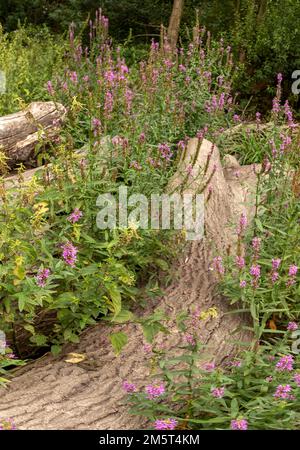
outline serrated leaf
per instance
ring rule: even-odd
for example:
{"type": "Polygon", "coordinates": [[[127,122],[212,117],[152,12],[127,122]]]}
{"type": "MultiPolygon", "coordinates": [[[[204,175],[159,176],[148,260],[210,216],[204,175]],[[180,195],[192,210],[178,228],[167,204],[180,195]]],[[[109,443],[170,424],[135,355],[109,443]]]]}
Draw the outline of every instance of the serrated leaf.
{"type": "Polygon", "coordinates": [[[118,333],[113,333],[109,336],[113,348],[116,355],[119,355],[124,346],[126,345],[128,341],[128,337],[125,333],[121,332],[116,332],[118,333]]]}
{"type": "Polygon", "coordinates": [[[128,310],[121,310],[119,314],[115,315],[111,320],[112,322],[117,323],[123,323],[127,322],[131,320],[133,320],[134,316],[133,313],[128,310]]]}

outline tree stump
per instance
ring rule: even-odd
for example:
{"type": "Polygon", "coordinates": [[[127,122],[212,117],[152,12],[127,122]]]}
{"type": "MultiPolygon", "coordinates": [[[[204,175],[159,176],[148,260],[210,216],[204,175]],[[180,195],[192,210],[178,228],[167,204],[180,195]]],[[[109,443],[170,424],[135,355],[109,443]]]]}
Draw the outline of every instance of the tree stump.
{"type": "MultiPolygon", "coordinates": [[[[17,371],[16,376],[7,388],[0,388],[0,418],[14,417],[18,429],[132,429],[145,428],[145,420],[139,417],[131,416],[124,401],[122,382],[127,379],[141,387],[148,383],[151,370],[151,354],[146,354],[143,348],[143,332],[136,323],[117,324],[113,330],[128,333],[128,343],[119,356],[115,356],[108,338],[113,329],[103,322],[84,331],[78,345],[65,345],[62,355],[55,357],[48,355],[17,371]],[[92,364],[91,369],[65,362],[66,354],[72,352],[83,353],[92,364]]],[[[191,139],[174,175],[168,186],[168,191],[178,188],[183,192],[198,192],[206,185],[203,193],[206,201],[205,214],[205,238],[188,244],[175,267],[173,280],[160,299],[149,299],[144,315],[148,316],[157,307],[165,311],[170,320],[170,335],[157,335],[158,344],[162,343],[170,355],[178,355],[181,339],[176,322],[177,314],[196,307],[203,311],[215,306],[219,313],[217,318],[199,322],[200,341],[206,346],[207,352],[203,357],[218,364],[237,353],[236,342],[251,342],[252,334],[242,325],[248,325],[248,316],[228,313],[231,309],[225,298],[216,292],[218,277],[210,268],[214,255],[234,252],[235,242],[235,227],[230,225],[237,223],[242,212],[246,213],[250,222],[254,214],[254,203],[250,201],[258,181],[251,166],[239,166],[232,158],[222,168],[218,148],[204,138],[201,145],[197,139],[191,139]],[[189,183],[185,183],[188,165],[193,165],[193,172],[189,183]],[[205,173],[203,178],[196,176],[205,173]]]]}
{"type": "Polygon", "coordinates": [[[59,103],[49,102],[32,102],[25,110],[5,116],[0,117],[0,149],[8,158],[8,165],[13,166],[19,162],[25,162],[33,155],[36,145],[43,139],[53,139],[59,134],[60,125],[64,119],[66,112],[65,107],[59,103]]]}

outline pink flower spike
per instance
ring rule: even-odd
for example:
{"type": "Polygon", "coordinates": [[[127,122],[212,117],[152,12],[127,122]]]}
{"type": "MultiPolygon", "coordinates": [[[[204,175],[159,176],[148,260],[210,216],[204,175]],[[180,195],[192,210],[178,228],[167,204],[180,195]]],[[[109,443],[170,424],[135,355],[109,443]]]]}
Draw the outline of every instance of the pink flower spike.
{"type": "Polygon", "coordinates": [[[296,275],[298,271],[298,267],[295,265],[290,265],[288,274],[290,275],[288,276],[296,276],[296,275]]]}
{"type": "Polygon", "coordinates": [[[65,243],[67,244],[62,245],[62,251],[63,251],[62,255],[66,263],[72,267],[74,267],[77,259],[77,255],[78,249],[70,242],[65,243]]]}
{"type": "Polygon", "coordinates": [[[236,419],[231,421],[231,429],[234,430],[247,430],[248,428],[248,423],[246,419],[236,419]]]}
{"type": "Polygon", "coordinates": [[[174,419],[173,418],[170,418],[166,419],[157,419],[155,422],[154,426],[156,430],[174,430],[176,427],[178,422],[174,419]]]}
{"type": "Polygon", "coordinates": [[[165,393],[165,388],[163,384],[159,384],[161,385],[147,385],[145,389],[147,396],[148,399],[152,400],[158,397],[159,397],[165,393]]]}
{"type": "Polygon", "coordinates": [[[298,328],[298,324],[295,322],[289,322],[287,328],[288,331],[296,331],[298,328]]]}
{"type": "Polygon", "coordinates": [[[223,387],[219,387],[221,388],[213,388],[211,391],[213,397],[218,398],[222,398],[224,396],[225,388],[223,387]]]}
{"type": "Polygon", "coordinates": [[[276,365],[276,369],[279,371],[292,371],[293,369],[294,358],[290,355],[285,355],[287,356],[284,356],[278,361],[276,365]]]}
{"type": "Polygon", "coordinates": [[[74,224],[75,223],[79,221],[79,220],[83,215],[82,211],[81,211],[77,208],[75,208],[73,212],[68,216],[67,220],[74,224]]]}
{"type": "Polygon", "coordinates": [[[137,391],[136,385],[125,380],[122,385],[123,389],[128,393],[133,393],[137,391]]]}

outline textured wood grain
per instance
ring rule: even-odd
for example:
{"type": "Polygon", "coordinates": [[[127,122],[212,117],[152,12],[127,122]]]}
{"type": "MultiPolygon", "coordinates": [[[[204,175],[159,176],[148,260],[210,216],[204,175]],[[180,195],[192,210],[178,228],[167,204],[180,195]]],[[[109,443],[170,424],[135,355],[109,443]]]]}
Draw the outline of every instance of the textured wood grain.
{"type": "Polygon", "coordinates": [[[25,161],[30,157],[41,138],[49,139],[53,139],[58,133],[60,125],[64,118],[66,110],[62,105],[52,102],[33,102],[26,109],[0,118],[0,149],[6,154],[9,159],[9,165],[13,165],[17,162],[25,161]]]}

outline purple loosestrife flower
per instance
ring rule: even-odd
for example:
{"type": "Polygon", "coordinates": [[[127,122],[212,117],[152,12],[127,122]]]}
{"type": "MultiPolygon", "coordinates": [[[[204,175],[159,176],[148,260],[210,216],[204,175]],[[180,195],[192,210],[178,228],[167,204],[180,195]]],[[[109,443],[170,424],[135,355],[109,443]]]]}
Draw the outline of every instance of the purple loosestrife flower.
{"type": "Polygon", "coordinates": [[[140,132],[139,139],[139,143],[141,144],[145,142],[145,134],[143,131],[141,134],[140,132]]]}
{"type": "Polygon", "coordinates": [[[13,418],[8,418],[3,420],[0,423],[0,430],[16,430],[16,426],[13,418]]]}
{"type": "Polygon", "coordinates": [[[194,336],[190,334],[185,334],[185,336],[184,337],[186,342],[191,345],[194,346],[196,345],[196,342],[194,336]]]}
{"type": "Polygon", "coordinates": [[[275,116],[276,115],[280,112],[281,108],[280,107],[280,103],[277,97],[275,97],[274,99],[273,97],[272,104],[272,112],[275,116]]]}
{"type": "Polygon", "coordinates": [[[284,356],[278,361],[276,365],[276,369],[279,371],[292,371],[293,369],[294,358],[290,355],[285,355],[287,356],[284,356]]]}
{"type": "Polygon", "coordinates": [[[289,322],[287,328],[288,331],[294,331],[298,329],[298,324],[295,322],[289,322]]]}
{"type": "Polygon", "coordinates": [[[293,378],[293,381],[298,385],[296,386],[300,387],[300,373],[296,373],[293,378]]]}
{"type": "Polygon", "coordinates": [[[109,91],[108,90],[105,94],[104,111],[107,115],[110,115],[113,110],[113,94],[109,91]]]}
{"type": "Polygon", "coordinates": [[[147,385],[145,389],[147,396],[147,398],[151,400],[155,398],[159,397],[165,393],[165,388],[163,384],[159,384],[161,385],[147,385]]]}
{"type": "Polygon", "coordinates": [[[164,144],[159,144],[159,146],[158,147],[161,154],[161,157],[167,161],[171,161],[170,160],[173,155],[173,153],[170,148],[167,144],[163,143],[164,144]]]}
{"type": "Polygon", "coordinates": [[[239,269],[243,269],[245,266],[245,260],[244,258],[240,256],[236,256],[236,264],[239,269]]]}
{"type": "Polygon", "coordinates": [[[248,428],[248,423],[246,419],[236,419],[231,421],[231,429],[234,430],[247,430],[248,428]]]}
{"type": "Polygon", "coordinates": [[[137,392],[137,389],[135,384],[131,383],[130,383],[126,380],[125,380],[122,385],[123,389],[128,393],[132,393],[137,392]]]}
{"type": "Polygon", "coordinates": [[[221,275],[225,273],[225,270],[223,265],[223,261],[221,256],[216,256],[218,257],[214,257],[213,262],[213,268],[221,275]]]}
{"type": "Polygon", "coordinates": [[[256,264],[253,264],[250,269],[250,273],[253,277],[258,278],[260,277],[261,272],[260,265],[256,264]]]}
{"type": "Polygon", "coordinates": [[[277,258],[276,259],[272,259],[272,267],[274,270],[278,269],[281,263],[281,259],[277,258]]]}
{"type": "Polygon", "coordinates": [[[125,97],[126,107],[127,114],[130,114],[131,111],[132,103],[134,96],[133,91],[129,89],[126,89],[125,93],[125,97]]]}
{"type": "Polygon", "coordinates": [[[252,240],[252,246],[255,251],[256,254],[258,254],[260,250],[261,244],[261,239],[257,237],[254,237],[252,240]]]}
{"type": "Polygon", "coordinates": [[[257,264],[253,264],[255,265],[252,265],[250,269],[250,273],[254,278],[258,279],[260,276],[261,271],[260,270],[260,266],[257,264]]]}
{"type": "Polygon", "coordinates": [[[225,365],[228,367],[241,367],[241,365],[242,365],[240,360],[232,360],[225,362],[225,365]]]}
{"type": "Polygon", "coordinates": [[[135,160],[131,162],[130,165],[131,168],[135,168],[134,169],[139,171],[142,170],[142,166],[136,161],[135,160]]]}
{"type": "Polygon", "coordinates": [[[53,96],[55,92],[51,81],[49,80],[47,83],[47,90],[50,95],[53,96]]]}
{"type": "Polygon", "coordinates": [[[152,345],[147,343],[143,345],[143,351],[146,353],[151,353],[152,351],[152,345]]]}
{"type": "Polygon", "coordinates": [[[288,122],[288,126],[291,128],[294,128],[296,125],[293,120],[293,115],[289,105],[289,103],[287,99],[284,105],[284,112],[288,122]]]}
{"type": "Polygon", "coordinates": [[[291,286],[295,284],[296,282],[296,275],[298,271],[298,267],[295,265],[290,265],[288,274],[290,279],[288,280],[286,284],[287,286],[291,286]]]}
{"type": "Polygon", "coordinates": [[[223,387],[219,387],[221,388],[213,388],[211,391],[212,396],[216,398],[222,398],[224,396],[225,388],[223,387]]]}
{"type": "Polygon", "coordinates": [[[205,371],[212,372],[214,369],[215,371],[215,363],[213,362],[208,362],[204,364],[203,368],[205,371]]]}
{"type": "Polygon", "coordinates": [[[298,267],[295,265],[290,265],[288,275],[289,273],[290,278],[291,277],[296,275],[298,271],[298,267]]]}
{"type": "Polygon", "coordinates": [[[290,398],[290,394],[289,394],[292,390],[291,386],[287,384],[288,385],[279,385],[277,386],[275,394],[273,396],[276,398],[288,399],[290,398]]]}
{"type": "Polygon", "coordinates": [[[47,279],[50,275],[50,269],[46,268],[40,268],[36,277],[36,281],[38,286],[41,287],[45,287],[47,279]]]}
{"type": "Polygon", "coordinates": [[[241,280],[240,282],[240,286],[241,288],[245,288],[247,284],[248,283],[244,280],[241,280]]]}
{"type": "Polygon", "coordinates": [[[111,141],[114,146],[122,146],[123,142],[123,138],[120,136],[117,135],[113,137],[111,141]]]}
{"type": "Polygon", "coordinates": [[[113,85],[116,78],[116,75],[113,70],[109,70],[105,72],[104,75],[105,80],[108,81],[109,84],[113,85]]]}
{"type": "Polygon", "coordinates": [[[272,283],[274,283],[278,280],[279,276],[279,273],[275,271],[274,272],[273,270],[271,279],[272,283]]]}
{"type": "Polygon", "coordinates": [[[70,242],[65,243],[67,244],[62,245],[62,255],[66,263],[72,267],[74,267],[77,259],[77,255],[78,249],[70,242]]]}
{"type": "Polygon", "coordinates": [[[177,144],[178,151],[179,150],[184,150],[186,146],[186,142],[184,140],[180,140],[177,144]]]}
{"type": "Polygon", "coordinates": [[[100,134],[101,128],[101,121],[97,118],[93,118],[92,121],[92,128],[94,136],[98,136],[100,134]]]}
{"type": "Polygon", "coordinates": [[[158,419],[156,420],[154,425],[156,430],[174,430],[176,427],[178,422],[174,419],[173,418],[170,418],[166,419],[158,419]]]}
{"type": "Polygon", "coordinates": [[[71,81],[73,82],[71,83],[77,84],[78,82],[78,77],[76,71],[71,71],[73,72],[70,72],[69,76],[71,81]]]}
{"type": "Polygon", "coordinates": [[[237,230],[237,234],[240,235],[244,232],[247,226],[248,220],[247,222],[247,217],[245,213],[242,213],[240,217],[240,218],[237,230]]]}
{"type": "Polygon", "coordinates": [[[271,144],[272,156],[275,157],[276,157],[277,153],[277,149],[275,144],[274,139],[271,139],[269,142],[270,146],[271,144]]]}
{"type": "Polygon", "coordinates": [[[271,376],[269,376],[265,378],[265,381],[270,382],[274,381],[273,380],[273,377],[271,376]]]}
{"type": "Polygon", "coordinates": [[[233,119],[234,122],[237,123],[241,121],[240,116],[238,114],[234,114],[233,119]]]}
{"type": "Polygon", "coordinates": [[[74,223],[78,222],[83,215],[82,211],[81,211],[77,208],[75,208],[73,212],[68,216],[67,220],[74,224],[74,223]]]}

